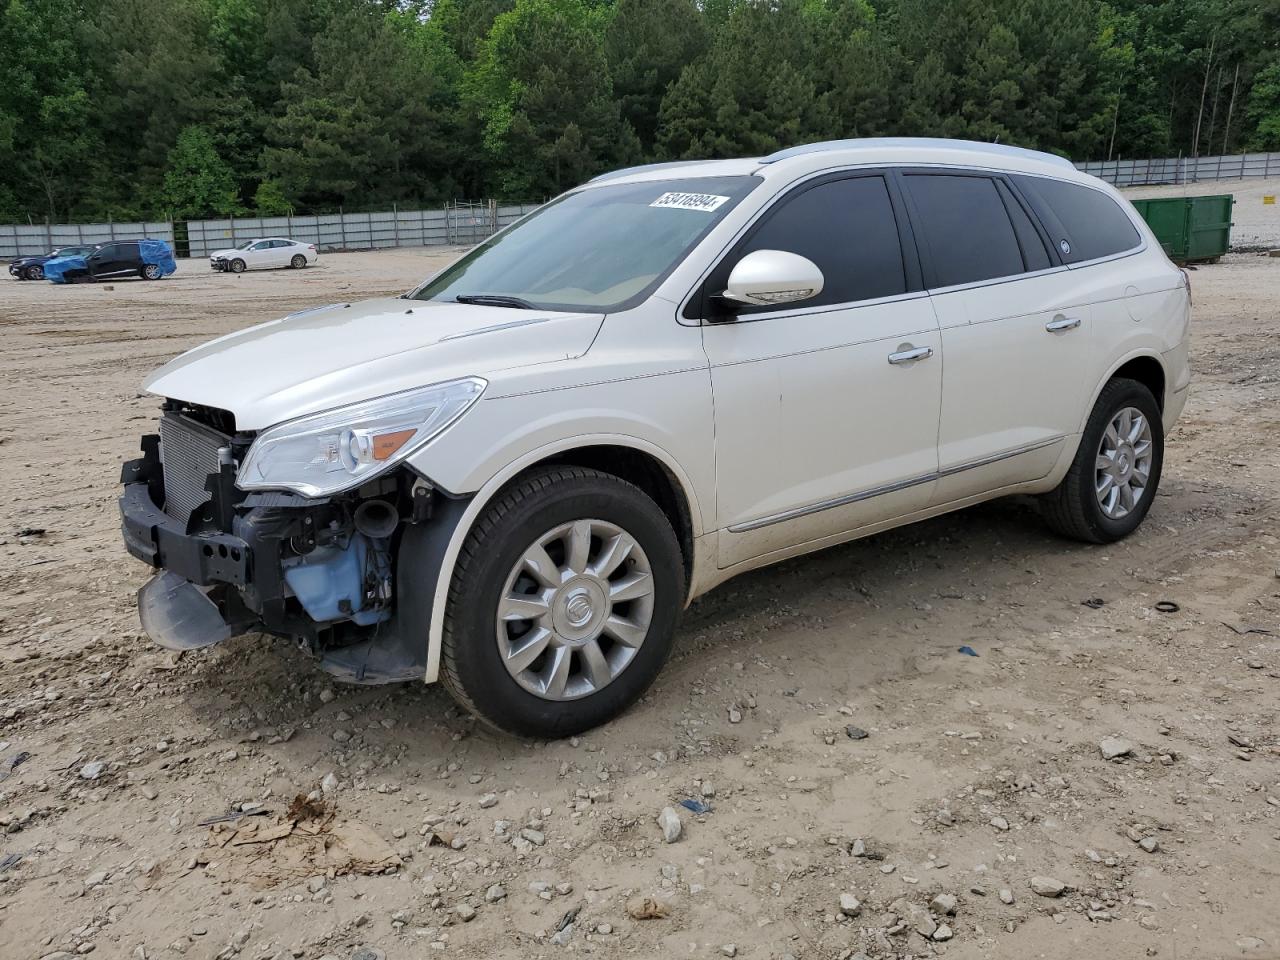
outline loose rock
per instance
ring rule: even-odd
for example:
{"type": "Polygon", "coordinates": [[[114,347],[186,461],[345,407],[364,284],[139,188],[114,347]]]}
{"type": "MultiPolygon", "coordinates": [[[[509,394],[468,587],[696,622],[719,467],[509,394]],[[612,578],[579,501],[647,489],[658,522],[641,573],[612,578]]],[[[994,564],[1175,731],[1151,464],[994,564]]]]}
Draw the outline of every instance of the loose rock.
{"type": "Polygon", "coordinates": [[[1035,876],[1030,879],[1030,887],[1035,894],[1048,898],[1057,898],[1066,890],[1066,885],[1057,879],[1043,876],[1035,876]]]}
{"type": "Polygon", "coordinates": [[[842,893],[839,897],[839,907],[841,914],[847,917],[856,917],[861,913],[862,907],[861,902],[851,893],[842,893]]]}
{"type": "Polygon", "coordinates": [[[675,843],[681,835],[682,825],[679,817],[674,808],[667,806],[661,811],[657,818],[657,822],[661,830],[665,843],[675,843]]]}
{"type": "Polygon", "coordinates": [[[936,913],[950,916],[954,916],[958,909],[958,900],[954,895],[944,893],[936,895],[928,906],[936,913]]]}
{"type": "Polygon", "coordinates": [[[1108,737],[1100,742],[1099,747],[1103,759],[1108,761],[1132,754],[1136,747],[1132,742],[1121,738],[1108,737]]]}

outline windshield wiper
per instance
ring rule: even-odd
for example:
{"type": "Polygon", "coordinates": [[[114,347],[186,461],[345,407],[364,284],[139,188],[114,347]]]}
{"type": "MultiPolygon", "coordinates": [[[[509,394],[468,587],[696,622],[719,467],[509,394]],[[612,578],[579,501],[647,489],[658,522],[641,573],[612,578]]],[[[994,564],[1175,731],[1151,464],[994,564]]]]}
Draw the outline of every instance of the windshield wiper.
{"type": "Polygon", "coordinates": [[[455,301],[459,303],[479,305],[486,305],[524,309],[535,309],[532,303],[517,297],[498,294],[460,294],[455,296],[455,301]]]}

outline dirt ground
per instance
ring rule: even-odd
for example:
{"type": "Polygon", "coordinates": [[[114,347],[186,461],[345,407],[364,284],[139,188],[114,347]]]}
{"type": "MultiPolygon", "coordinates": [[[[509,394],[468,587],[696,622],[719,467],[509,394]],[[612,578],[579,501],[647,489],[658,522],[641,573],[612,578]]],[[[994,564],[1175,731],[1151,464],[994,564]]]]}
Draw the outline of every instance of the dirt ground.
{"type": "Polygon", "coordinates": [[[149,644],[137,625],[134,594],[148,574],[122,550],[115,503],[118,473],[158,410],[136,387],[149,368],[204,340],[300,307],[403,290],[443,261],[439,252],[328,255],[308,271],[213,276],[193,262],[165,282],[63,287],[0,281],[0,778],[20,751],[31,756],[0,782],[0,957],[221,958],[615,957],[874,958],[1280,958],[1280,343],[1275,332],[1280,260],[1240,254],[1195,272],[1194,385],[1186,413],[1170,440],[1161,494],[1144,528],[1124,543],[1096,549],[1050,537],[1027,501],[997,502],[743,577],[697,602],[683,620],[674,657],[650,694],[621,720],[577,740],[528,744],[480,730],[438,690],[414,684],[369,689],[336,685],[288,645],[253,635],[176,659],[149,644]],[[667,845],[654,817],[685,799],[710,805],[701,815],[676,805],[684,831],[667,845]],[[285,808],[320,785],[329,812],[285,808]],[[1099,750],[1105,738],[1124,738],[1130,752],[1108,762],[1099,750]],[[237,809],[267,816],[200,825],[237,809]]]}

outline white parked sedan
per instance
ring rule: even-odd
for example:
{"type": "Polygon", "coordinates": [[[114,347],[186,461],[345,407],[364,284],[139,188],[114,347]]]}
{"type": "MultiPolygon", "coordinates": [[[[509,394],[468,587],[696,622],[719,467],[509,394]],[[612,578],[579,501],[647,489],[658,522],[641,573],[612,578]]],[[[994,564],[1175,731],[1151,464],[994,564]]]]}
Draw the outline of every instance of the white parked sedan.
{"type": "Polygon", "coordinates": [[[1190,285],[1131,206],[1111,187],[1049,154],[976,143],[889,139],[813,144],[758,158],[649,166],[598,177],[516,222],[404,296],[310,308],[192,349],[153,374],[144,387],[164,401],[157,435],[142,439],[143,456],[125,466],[121,507],[127,550],[158,570],[137,601],[147,634],[171,650],[209,645],[245,631],[264,631],[301,642],[331,674],[359,683],[440,679],[465,707],[499,729],[550,739],[606,722],[640,697],[668,656],[680,611],[696,597],[744,571],[1008,494],[1037,494],[1051,531],[1100,545],[1131,535],[1157,500],[1165,438],[1187,400],[1190,285]]]}
{"type": "Polygon", "coordinates": [[[266,269],[287,267],[298,269],[314,264],[318,259],[317,246],[286,238],[260,238],[246,241],[233,248],[216,251],[209,256],[212,270],[240,273],[248,269],[266,269]]]}

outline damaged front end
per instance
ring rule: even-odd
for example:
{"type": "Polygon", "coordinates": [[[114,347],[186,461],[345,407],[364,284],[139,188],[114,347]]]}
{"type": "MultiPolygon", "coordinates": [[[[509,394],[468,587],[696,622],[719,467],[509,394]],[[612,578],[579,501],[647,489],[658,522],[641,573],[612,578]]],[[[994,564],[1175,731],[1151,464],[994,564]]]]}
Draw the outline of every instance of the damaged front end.
{"type": "Polygon", "coordinates": [[[295,640],[318,657],[323,668],[349,681],[371,683],[424,678],[430,614],[431,572],[464,502],[441,496],[428,481],[404,467],[381,473],[350,490],[314,497],[284,490],[242,490],[236,478],[257,435],[237,431],[230,412],[166,400],[158,434],[142,438],[143,457],[124,464],[120,505],[125,543],[130,553],[160,570],[138,594],[140,620],[150,638],[173,651],[205,647],[244,632],[261,631],[295,640]]]}

